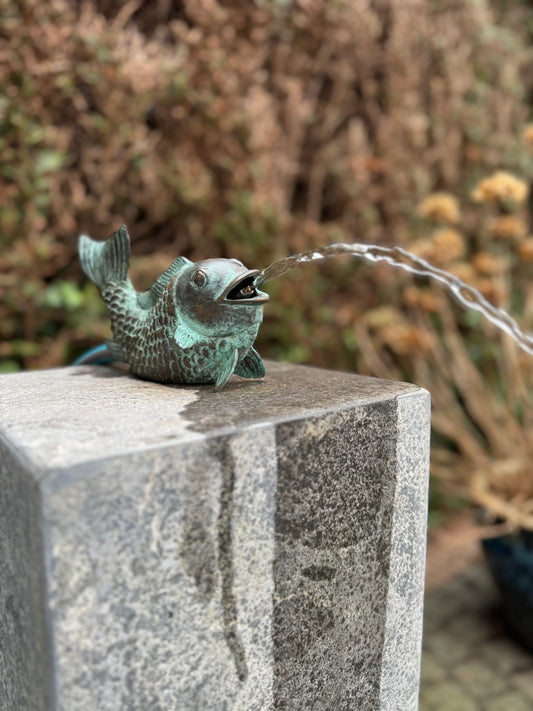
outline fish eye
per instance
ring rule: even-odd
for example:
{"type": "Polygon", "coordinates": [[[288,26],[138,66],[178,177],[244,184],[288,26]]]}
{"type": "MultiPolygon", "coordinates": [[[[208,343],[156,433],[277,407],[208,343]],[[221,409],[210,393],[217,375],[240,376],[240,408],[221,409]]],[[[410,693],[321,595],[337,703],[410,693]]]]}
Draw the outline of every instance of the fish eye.
{"type": "Polygon", "coordinates": [[[194,274],[192,278],[192,279],[194,283],[197,287],[201,287],[204,286],[207,281],[207,276],[204,271],[200,270],[197,270],[194,274]]]}

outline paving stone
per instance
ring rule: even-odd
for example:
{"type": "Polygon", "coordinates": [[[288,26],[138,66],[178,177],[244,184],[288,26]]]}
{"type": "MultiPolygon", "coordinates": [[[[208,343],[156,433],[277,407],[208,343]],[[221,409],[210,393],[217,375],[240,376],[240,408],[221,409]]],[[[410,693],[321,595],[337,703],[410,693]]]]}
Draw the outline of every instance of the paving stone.
{"type": "Polygon", "coordinates": [[[420,701],[419,711],[448,711],[476,709],[480,711],[533,711],[533,656],[522,649],[506,636],[502,623],[495,611],[497,592],[485,562],[474,563],[450,588],[448,584],[426,595],[424,619],[424,633],[420,701]],[[446,600],[447,624],[443,625],[441,604],[446,600]],[[442,682],[443,672],[446,678],[442,682]]]}
{"type": "Polygon", "coordinates": [[[426,618],[434,622],[435,626],[443,628],[446,627],[457,618],[465,607],[464,597],[460,592],[457,596],[448,592],[448,588],[446,585],[443,589],[435,591],[426,596],[425,602],[426,618]]]}
{"type": "Polygon", "coordinates": [[[515,692],[510,692],[486,701],[485,711],[532,711],[531,702],[527,700],[521,695],[515,692]]]}
{"type": "Polygon", "coordinates": [[[479,659],[474,659],[465,662],[460,665],[454,670],[454,674],[458,682],[468,689],[470,694],[478,699],[486,699],[509,689],[509,680],[503,675],[494,673],[494,669],[490,667],[487,663],[479,659]]]}
{"type": "Polygon", "coordinates": [[[482,558],[482,562],[474,564],[461,575],[464,582],[465,586],[469,593],[467,597],[470,606],[476,609],[480,599],[486,607],[490,607],[497,603],[498,597],[498,591],[487,566],[482,558]]]}
{"type": "Polygon", "coordinates": [[[437,660],[434,654],[426,650],[425,649],[422,656],[421,671],[421,684],[431,684],[444,681],[446,679],[448,672],[444,666],[437,660]]]}
{"type": "Polygon", "coordinates": [[[491,639],[494,635],[494,630],[491,624],[487,623],[487,614],[483,614],[483,611],[477,610],[467,611],[465,610],[450,621],[446,628],[449,635],[454,639],[468,644],[472,647],[483,644],[491,639]]]}
{"type": "Polygon", "coordinates": [[[492,666],[508,674],[515,672],[519,672],[529,668],[532,664],[532,659],[531,655],[507,638],[499,638],[488,641],[479,647],[479,655],[485,659],[489,666],[492,666]]]}
{"type": "MultiPolygon", "coordinates": [[[[530,670],[518,672],[511,677],[510,682],[515,690],[519,692],[523,697],[533,702],[533,660],[530,670]]],[[[531,707],[533,710],[533,704],[532,702],[531,707]]]]}
{"type": "Polygon", "coordinates": [[[481,711],[476,699],[472,697],[464,686],[454,681],[447,681],[441,683],[426,685],[422,686],[420,696],[420,711],[481,711]]]}
{"type": "Polygon", "coordinates": [[[431,652],[438,661],[448,670],[454,669],[459,664],[468,659],[471,652],[470,648],[464,644],[463,640],[451,634],[445,629],[440,630],[428,636],[424,642],[424,648],[431,652]]]}
{"type": "Polygon", "coordinates": [[[431,622],[441,627],[445,619],[443,614],[442,597],[439,593],[439,591],[435,591],[426,595],[424,603],[424,623],[431,622]]]}

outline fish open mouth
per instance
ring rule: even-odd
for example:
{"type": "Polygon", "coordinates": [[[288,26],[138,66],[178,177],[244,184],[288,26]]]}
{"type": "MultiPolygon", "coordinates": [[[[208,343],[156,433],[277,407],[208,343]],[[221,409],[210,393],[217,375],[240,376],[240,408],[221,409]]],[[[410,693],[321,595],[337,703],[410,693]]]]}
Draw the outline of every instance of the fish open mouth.
{"type": "Polygon", "coordinates": [[[269,301],[269,295],[256,289],[255,284],[255,279],[260,272],[257,270],[251,270],[240,276],[229,285],[218,300],[223,303],[236,302],[239,304],[253,304],[255,305],[269,301]]]}

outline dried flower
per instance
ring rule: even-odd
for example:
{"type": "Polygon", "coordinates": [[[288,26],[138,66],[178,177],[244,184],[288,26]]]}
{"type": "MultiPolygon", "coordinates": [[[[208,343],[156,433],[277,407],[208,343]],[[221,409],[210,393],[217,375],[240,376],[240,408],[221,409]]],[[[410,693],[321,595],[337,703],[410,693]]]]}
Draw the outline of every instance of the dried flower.
{"type": "Polygon", "coordinates": [[[490,176],[480,181],[477,185],[472,194],[473,201],[482,202],[505,203],[510,202],[518,204],[522,204],[526,199],[528,194],[528,186],[526,182],[507,172],[503,171],[497,171],[490,176]]]}
{"type": "Polygon", "coordinates": [[[488,275],[500,274],[505,272],[508,267],[506,260],[497,257],[487,252],[480,252],[472,257],[472,264],[477,272],[488,275]]]}
{"type": "Polygon", "coordinates": [[[521,259],[528,262],[533,262],[533,237],[529,236],[520,243],[518,247],[518,253],[521,259]]]}
{"type": "Polygon", "coordinates": [[[368,327],[374,330],[379,330],[387,326],[392,323],[396,323],[403,318],[401,314],[394,306],[380,306],[366,312],[365,317],[365,321],[368,327]]]}
{"type": "Polygon", "coordinates": [[[476,278],[476,273],[474,267],[470,263],[464,262],[461,262],[450,265],[449,269],[450,273],[454,274],[458,278],[468,284],[473,284],[476,278]]]}
{"type": "Polygon", "coordinates": [[[522,137],[525,143],[529,145],[529,147],[533,147],[533,124],[531,123],[525,126],[522,133],[522,137]]]}
{"type": "Polygon", "coordinates": [[[408,324],[397,323],[389,326],[380,333],[380,340],[397,354],[401,356],[410,356],[414,353],[426,353],[430,351],[434,345],[435,339],[434,334],[424,329],[414,327],[408,324]]]}
{"type": "Polygon", "coordinates": [[[525,236],[527,230],[527,226],[524,219],[515,215],[502,215],[492,219],[489,224],[489,229],[492,236],[496,239],[519,239],[525,236]]]}
{"type": "Polygon", "coordinates": [[[438,222],[442,222],[452,224],[457,224],[461,218],[459,204],[456,198],[452,195],[446,192],[437,192],[431,194],[422,200],[417,207],[417,212],[420,217],[438,222]]]}
{"type": "Polygon", "coordinates": [[[434,256],[435,261],[441,263],[449,262],[462,256],[464,253],[465,246],[463,236],[457,231],[453,229],[442,229],[435,232],[432,237],[434,256]]]}
{"type": "Polygon", "coordinates": [[[484,277],[475,281],[473,285],[477,288],[486,299],[492,303],[498,305],[506,302],[509,296],[507,288],[503,284],[488,277],[484,277]]]}
{"type": "Polygon", "coordinates": [[[414,254],[433,263],[440,264],[446,264],[462,256],[465,248],[464,239],[459,232],[451,228],[444,228],[434,232],[431,238],[419,240],[410,245],[410,251],[414,254]]]}
{"type": "Polygon", "coordinates": [[[403,290],[403,301],[405,305],[410,307],[419,305],[420,293],[420,289],[414,286],[409,286],[403,290]]]}
{"type": "Polygon", "coordinates": [[[422,239],[412,243],[409,247],[409,251],[410,251],[417,256],[432,262],[433,258],[434,246],[432,241],[429,237],[425,239],[422,239]]]}
{"type": "Polygon", "coordinates": [[[431,289],[423,289],[413,286],[408,286],[403,293],[403,300],[406,306],[417,307],[429,313],[433,313],[439,311],[439,296],[431,289]]]}

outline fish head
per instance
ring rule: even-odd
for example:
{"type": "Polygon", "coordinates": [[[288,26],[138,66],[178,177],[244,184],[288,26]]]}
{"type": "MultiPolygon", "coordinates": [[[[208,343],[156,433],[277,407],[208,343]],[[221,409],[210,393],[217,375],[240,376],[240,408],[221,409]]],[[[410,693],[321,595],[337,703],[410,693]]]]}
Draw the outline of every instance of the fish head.
{"type": "Polygon", "coordinates": [[[263,304],[269,300],[269,296],[255,287],[254,282],[260,271],[247,269],[240,261],[233,259],[208,259],[190,265],[181,273],[176,281],[176,300],[181,311],[187,315],[188,319],[196,323],[201,331],[213,335],[219,335],[261,324],[263,304]]]}

